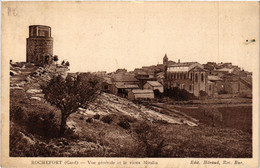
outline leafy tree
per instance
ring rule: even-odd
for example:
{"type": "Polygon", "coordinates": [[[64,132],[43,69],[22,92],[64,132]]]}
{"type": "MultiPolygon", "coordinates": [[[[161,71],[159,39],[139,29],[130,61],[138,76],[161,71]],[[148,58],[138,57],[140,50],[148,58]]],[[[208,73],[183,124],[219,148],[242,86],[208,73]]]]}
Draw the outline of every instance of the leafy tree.
{"type": "Polygon", "coordinates": [[[59,60],[57,54],[56,56],[55,54],[53,59],[55,63],[59,60]]]}
{"type": "Polygon", "coordinates": [[[184,89],[180,89],[177,87],[176,87],[169,89],[165,89],[164,94],[164,96],[171,98],[177,101],[185,101],[190,100],[195,98],[195,96],[184,89]]]}
{"type": "Polygon", "coordinates": [[[96,77],[92,75],[89,74],[89,76],[88,80],[83,81],[81,77],[78,75],[74,77],[69,76],[65,79],[60,76],[57,76],[50,80],[46,85],[42,85],[42,89],[44,94],[45,94],[45,99],[53,105],[54,105],[61,110],[60,135],[64,135],[64,133],[66,129],[66,121],[69,116],[73,113],[76,112],[79,107],[86,108],[88,107],[89,103],[93,102],[97,97],[100,93],[99,89],[99,83],[96,77]]]}

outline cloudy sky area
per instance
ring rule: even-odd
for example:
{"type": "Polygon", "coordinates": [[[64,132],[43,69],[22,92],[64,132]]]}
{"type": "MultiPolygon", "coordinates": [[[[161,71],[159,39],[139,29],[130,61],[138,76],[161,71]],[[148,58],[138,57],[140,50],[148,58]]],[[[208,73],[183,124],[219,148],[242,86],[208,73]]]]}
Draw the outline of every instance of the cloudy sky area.
{"type": "Polygon", "coordinates": [[[60,60],[66,59],[71,63],[70,71],[100,71],[104,70],[109,72],[114,71],[119,68],[124,68],[131,70],[146,65],[150,65],[162,63],[162,58],[166,52],[170,60],[176,61],[179,59],[183,62],[196,61],[201,63],[212,62],[230,62],[252,72],[258,59],[259,31],[258,19],[259,9],[258,2],[156,2],[69,2],[58,3],[56,2],[8,2],[2,6],[3,19],[4,25],[2,26],[4,50],[8,50],[8,57],[14,61],[25,61],[26,57],[26,39],[29,35],[28,25],[46,25],[51,26],[54,40],[54,54],[59,56],[60,60]],[[8,16],[8,8],[17,11],[16,16],[14,16],[10,12],[8,16]],[[255,42],[245,46],[246,40],[250,40],[255,38],[255,42]]]}

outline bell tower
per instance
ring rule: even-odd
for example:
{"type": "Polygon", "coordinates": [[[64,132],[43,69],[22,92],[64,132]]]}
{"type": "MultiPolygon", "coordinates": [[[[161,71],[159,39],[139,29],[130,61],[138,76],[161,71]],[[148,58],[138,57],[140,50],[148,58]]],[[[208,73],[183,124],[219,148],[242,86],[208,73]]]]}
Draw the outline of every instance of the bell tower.
{"type": "Polygon", "coordinates": [[[165,54],[165,56],[163,58],[163,65],[167,65],[168,59],[167,54],[165,54]]]}

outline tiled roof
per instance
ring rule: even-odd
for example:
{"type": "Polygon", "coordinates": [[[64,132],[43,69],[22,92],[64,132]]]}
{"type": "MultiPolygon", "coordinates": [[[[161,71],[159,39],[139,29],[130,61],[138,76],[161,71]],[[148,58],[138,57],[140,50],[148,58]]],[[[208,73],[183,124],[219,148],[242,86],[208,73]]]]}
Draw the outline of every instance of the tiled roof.
{"type": "Polygon", "coordinates": [[[117,74],[113,76],[113,81],[116,82],[138,82],[138,81],[134,76],[134,75],[119,74],[117,74]]]}
{"type": "Polygon", "coordinates": [[[188,67],[198,62],[182,62],[180,63],[176,63],[168,64],[169,66],[174,67],[188,67]]]}
{"type": "Polygon", "coordinates": [[[163,85],[157,81],[147,81],[147,83],[154,87],[159,87],[163,85]]]}
{"type": "Polygon", "coordinates": [[[224,68],[220,69],[218,69],[215,71],[221,72],[225,72],[232,73],[234,69],[224,68]]]}
{"type": "Polygon", "coordinates": [[[217,76],[209,75],[208,78],[209,81],[218,81],[223,80],[221,78],[217,76]]]}

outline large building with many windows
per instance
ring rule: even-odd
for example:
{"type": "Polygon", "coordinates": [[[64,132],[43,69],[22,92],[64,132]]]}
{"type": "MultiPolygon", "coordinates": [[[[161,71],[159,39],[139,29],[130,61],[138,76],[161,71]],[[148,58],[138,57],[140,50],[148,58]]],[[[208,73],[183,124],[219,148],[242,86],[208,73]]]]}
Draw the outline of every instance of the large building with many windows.
{"type": "Polygon", "coordinates": [[[207,92],[207,71],[202,67],[204,66],[196,62],[180,62],[180,59],[179,61],[175,63],[175,62],[169,64],[167,58],[164,58],[165,72],[165,88],[168,89],[172,88],[177,87],[180,89],[184,89],[193,94],[196,96],[200,96],[200,91],[204,91],[207,92]]]}

